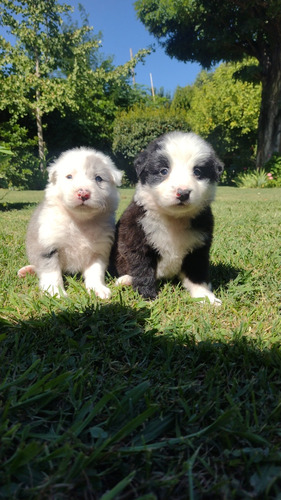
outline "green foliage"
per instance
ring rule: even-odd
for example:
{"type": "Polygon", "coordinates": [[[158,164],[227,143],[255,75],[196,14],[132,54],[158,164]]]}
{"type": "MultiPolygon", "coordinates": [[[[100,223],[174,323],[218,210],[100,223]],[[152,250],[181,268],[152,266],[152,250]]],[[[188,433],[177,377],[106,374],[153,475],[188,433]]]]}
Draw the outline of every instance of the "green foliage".
{"type": "Polygon", "coordinates": [[[270,183],[271,187],[281,187],[281,155],[277,153],[274,153],[270,159],[265,165],[264,167],[267,174],[271,174],[270,183]]]}
{"type": "MultiPolygon", "coordinates": [[[[4,27],[9,27],[11,33],[16,39],[16,43],[12,45],[5,42],[2,46],[5,56],[2,61],[2,77],[3,99],[1,103],[1,109],[8,109],[13,115],[15,120],[29,113],[35,116],[37,108],[41,115],[61,106],[67,100],[72,101],[73,92],[69,80],[65,78],[50,78],[49,76],[57,70],[62,58],[67,50],[74,52],[77,59],[90,50],[89,44],[82,43],[86,29],[83,28],[74,32],[63,33],[61,29],[62,20],[60,15],[72,9],[65,4],[61,6],[57,0],[52,0],[48,2],[40,1],[35,4],[33,0],[17,3],[7,0],[3,0],[0,23],[4,27]]],[[[93,40],[91,48],[97,45],[97,41],[93,40]]]]}
{"type": "MultiPolygon", "coordinates": [[[[23,117],[32,117],[36,126],[37,132],[39,161],[39,170],[43,173],[45,166],[45,147],[43,133],[43,117],[55,109],[63,110],[64,106],[71,106],[74,100],[76,69],[78,65],[83,66],[84,61],[92,50],[98,48],[98,42],[95,38],[85,39],[91,28],[84,26],[80,29],[63,31],[61,27],[62,23],[62,14],[71,10],[70,6],[58,4],[58,0],[42,1],[27,0],[16,3],[9,0],[3,0],[0,15],[0,25],[8,28],[16,40],[14,46],[0,39],[0,45],[4,56],[1,60],[0,73],[0,82],[3,94],[0,107],[13,118],[13,123],[17,124],[23,117]],[[70,73],[67,73],[67,65],[61,62],[71,59],[71,65],[70,73]],[[59,70],[63,70],[63,77],[59,77],[54,74],[59,70]]],[[[37,177],[38,172],[34,171],[37,177]]]]}
{"type": "Polygon", "coordinates": [[[272,157],[265,165],[265,169],[260,169],[253,172],[245,172],[237,176],[234,180],[237,187],[248,188],[281,187],[281,156],[276,153],[272,157]]]}
{"type": "Polygon", "coordinates": [[[26,128],[18,124],[14,124],[13,120],[0,123],[0,138],[1,142],[12,154],[4,158],[0,163],[0,188],[15,187],[25,189],[28,187],[34,189],[42,188],[45,183],[45,179],[39,168],[39,161],[35,153],[37,144],[36,138],[29,138],[29,133],[26,128]]]}
{"type": "Polygon", "coordinates": [[[269,181],[267,175],[267,174],[264,169],[260,169],[253,172],[246,172],[237,176],[237,177],[234,182],[235,182],[236,186],[242,188],[262,188],[269,187],[269,181]]]}
{"type": "Polygon", "coordinates": [[[135,7],[139,18],[146,27],[162,44],[169,55],[183,61],[198,61],[205,68],[221,61],[239,61],[247,55],[257,58],[269,53],[281,35],[278,30],[281,20],[280,0],[270,0],[266,3],[262,0],[258,0],[242,3],[238,1],[220,3],[216,0],[208,0],[193,2],[189,0],[136,0],[135,7]],[[261,46],[265,49],[264,53],[259,50],[261,46]],[[219,11],[219,15],[213,14],[219,11]]]}
{"type": "Polygon", "coordinates": [[[9,158],[9,156],[12,156],[13,154],[9,147],[6,145],[0,144],[0,188],[7,187],[3,181],[4,177],[5,179],[5,174],[8,168],[9,158]]]}
{"type": "Polygon", "coordinates": [[[117,117],[114,124],[114,131],[113,150],[120,168],[125,171],[126,175],[130,182],[136,182],[136,176],[133,166],[133,162],[137,154],[153,140],[163,134],[175,130],[189,130],[186,120],[186,116],[185,112],[172,109],[167,105],[163,105],[160,101],[160,105],[154,104],[152,100],[150,105],[135,106],[127,112],[123,111],[117,117]]]}
{"type": "MultiPolygon", "coordinates": [[[[280,106],[281,84],[280,61],[281,32],[279,28],[281,21],[281,0],[255,0],[243,2],[237,0],[222,2],[215,0],[201,0],[197,1],[183,0],[137,0],[135,4],[137,15],[151,33],[158,39],[169,55],[183,61],[197,61],[205,68],[209,68],[221,61],[232,62],[243,61],[245,57],[254,58],[258,63],[255,72],[255,77],[262,83],[263,89],[259,112],[260,118],[256,159],[256,163],[259,168],[264,165],[268,157],[274,153],[281,124],[280,106]]],[[[281,153],[281,145],[278,144],[278,152],[281,153]]]]}
{"type": "MultiPolygon", "coordinates": [[[[280,351],[280,289],[281,271],[279,234],[281,221],[280,189],[248,190],[219,187],[214,208],[216,224],[211,256],[211,271],[214,288],[223,302],[221,308],[196,302],[175,282],[162,283],[157,300],[144,302],[131,288],[120,289],[109,279],[113,299],[107,302],[87,293],[79,277],[66,277],[68,297],[61,299],[39,293],[37,277],[16,278],[17,269],[26,263],[24,243],[27,222],[42,193],[28,192],[9,192],[0,205],[0,230],[2,243],[0,247],[0,394],[1,398],[0,447],[0,497],[7,500],[70,499],[205,499],[228,500],[255,499],[276,500],[280,494],[280,426],[281,408],[280,385],[281,356],[280,351]]],[[[122,210],[132,197],[132,190],[121,189],[122,210]]]]}
{"type": "Polygon", "coordinates": [[[83,25],[80,29],[72,22],[69,14],[71,7],[54,0],[48,2],[31,0],[15,2],[3,0],[0,15],[0,25],[8,28],[17,41],[12,45],[0,37],[0,84],[2,93],[0,107],[5,123],[5,142],[11,145],[14,155],[13,160],[2,163],[2,185],[38,187],[42,179],[34,147],[37,134],[37,143],[39,147],[40,167],[43,171],[47,159],[58,155],[62,150],[81,145],[90,145],[108,151],[112,140],[113,121],[120,106],[127,107],[143,96],[143,92],[138,89],[132,89],[129,83],[132,68],[148,54],[150,50],[140,50],[131,61],[117,68],[113,67],[110,60],[105,60],[99,56],[100,35],[93,34],[84,11],[80,8],[83,18],[83,25]],[[20,133],[22,137],[22,144],[17,140],[20,133]],[[62,14],[68,14],[64,23],[62,14]]]}
{"type": "Polygon", "coordinates": [[[226,166],[224,180],[228,184],[238,172],[254,165],[253,156],[255,152],[261,89],[260,85],[237,79],[233,77],[237,71],[247,65],[248,61],[243,63],[221,64],[213,73],[201,72],[192,88],[192,95],[188,86],[187,93],[191,97],[189,108],[187,112],[187,120],[191,129],[211,142],[226,166]]]}
{"type": "Polygon", "coordinates": [[[190,109],[192,100],[194,86],[189,85],[185,87],[180,87],[179,85],[176,89],[171,105],[172,109],[183,109],[187,111],[190,109]]]}
{"type": "Polygon", "coordinates": [[[7,159],[8,156],[13,155],[12,151],[8,148],[6,146],[0,145],[0,162],[1,162],[6,159],[7,159]]]}

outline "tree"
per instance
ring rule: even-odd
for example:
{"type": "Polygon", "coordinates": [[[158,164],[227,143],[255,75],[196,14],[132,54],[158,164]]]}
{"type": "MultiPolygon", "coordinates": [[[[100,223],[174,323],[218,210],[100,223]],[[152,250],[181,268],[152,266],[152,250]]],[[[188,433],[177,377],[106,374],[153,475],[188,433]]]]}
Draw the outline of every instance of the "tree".
{"type": "MultiPolygon", "coordinates": [[[[224,180],[229,181],[241,170],[251,167],[254,163],[253,158],[255,150],[258,121],[258,114],[260,103],[261,85],[243,81],[233,77],[246,63],[223,63],[211,73],[203,71],[199,74],[190,94],[190,87],[186,87],[188,99],[187,121],[191,129],[210,141],[226,165],[224,180]]],[[[178,102],[177,94],[176,92],[174,100],[178,102]]],[[[182,91],[182,101],[184,88],[182,91]]]]}
{"type": "Polygon", "coordinates": [[[193,92],[193,86],[189,85],[185,87],[180,87],[179,85],[176,89],[171,105],[173,109],[183,109],[187,111],[190,109],[193,92]]]}
{"type": "Polygon", "coordinates": [[[72,107],[66,106],[62,115],[57,109],[46,116],[45,121],[47,127],[45,133],[45,137],[48,148],[49,155],[56,156],[63,150],[80,146],[91,146],[110,154],[113,138],[113,130],[115,117],[121,109],[127,109],[136,102],[141,102],[144,98],[144,92],[140,89],[130,84],[131,77],[129,69],[123,69],[124,74],[120,73],[118,68],[107,65],[105,74],[98,70],[91,72],[87,75],[87,87],[85,84],[85,74],[81,75],[82,87],[77,84],[77,92],[76,97],[78,106],[76,110],[72,107]]]}
{"type": "Polygon", "coordinates": [[[85,27],[72,31],[62,31],[62,15],[72,9],[66,4],[60,5],[57,0],[1,0],[0,24],[9,28],[16,41],[15,45],[10,44],[1,38],[0,44],[5,57],[2,61],[2,73],[6,76],[2,80],[3,94],[4,98],[1,104],[1,108],[8,107],[15,119],[29,112],[33,115],[36,120],[40,166],[40,170],[44,169],[45,150],[43,135],[43,124],[42,119],[44,114],[64,104],[66,94],[70,100],[73,93],[69,79],[65,78],[51,77],[60,67],[62,61],[66,59],[67,54],[76,51],[76,57],[98,47],[98,41],[94,39],[83,43],[83,38],[90,28],[85,27]]]}
{"type": "MultiPolygon", "coordinates": [[[[80,113],[83,123],[84,130],[91,128],[91,123],[95,123],[95,131],[102,125],[106,128],[106,115],[111,124],[114,118],[113,113],[117,106],[113,101],[107,102],[108,94],[121,87],[135,65],[144,58],[149,50],[140,50],[131,61],[120,67],[113,68],[109,61],[101,61],[97,54],[100,44],[99,35],[94,35],[85,16],[82,28],[78,28],[69,19],[70,5],[60,4],[58,0],[1,0],[0,5],[0,25],[7,27],[15,38],[16,44],[10,43],[0,37],[0,84],[2,92],[0,106],[0,110],[8,111],[11,128],[31,115],[36,121],[40,165],[40,169],[44,171],[46,146],[44,141],[47,119],[51,113],[62,116],[80,113]],[[67,23],[63,23],[63,15],[68,18],[67,23]],[[81,109],[84,113],[83,119],[81,109]]],[[[103,130],[100,135],[107,136],[107,130],[103,130]]]]}
{"type": "Polygon", "coordinates": [[[257,167],[261,167],[272,155],[276,151],[281,153],[281,31],[281,0],[252,0],[248,1],[234,0],[202,0],[194,2],[190,0],[136,0],[135,5],[138,16],[148,29],[160,42],[165,47],[167,54],[182,61],[196,61],[206,68],[221,61],[241,61],[247,56],[253,57],[258,61],[259,65],[256,75],[262,83],[262,95],[259,116],[257,156],[256,161],[257,167]]]}

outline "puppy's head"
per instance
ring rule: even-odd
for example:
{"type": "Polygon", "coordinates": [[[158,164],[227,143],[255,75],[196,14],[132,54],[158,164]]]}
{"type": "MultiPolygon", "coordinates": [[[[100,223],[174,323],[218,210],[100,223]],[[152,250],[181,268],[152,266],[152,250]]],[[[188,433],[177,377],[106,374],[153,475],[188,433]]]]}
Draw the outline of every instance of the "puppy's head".
{"type": "Polygon", "coordinates": [[[70,211],[74,211],[77,216],[88,217],[101,213],[114,212],[117,207],[119,196],[116,187],[121,184],[122,172],[117,169],[109,157],[93,149],[87,148],[78,148],[64,152],[52,166],[48,168],[49,180],[46,190],[46,199],[51,202],[60,204],[70,211]]]}
{"type": "Polygon", "coordinates": [[[214,200],[216,186],[223,171],[223,165],[216,155],[211,145],[194,133],[172,132],[162,136],[150,143],[146,149],[139,154],[135,161],[135,167],[139,180],[136,193],[135,200],[147,208],[159,211],[175,217],[194,216],[214,200]]]}

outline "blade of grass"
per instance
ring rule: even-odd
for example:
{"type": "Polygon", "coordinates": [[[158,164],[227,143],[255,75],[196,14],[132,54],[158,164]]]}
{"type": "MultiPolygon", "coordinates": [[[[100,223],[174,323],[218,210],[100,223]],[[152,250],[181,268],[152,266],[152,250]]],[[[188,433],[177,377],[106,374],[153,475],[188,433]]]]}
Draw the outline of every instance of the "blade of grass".
{"type": "Polygon", "coordinates": [[[118,496],[131,482],[133,479],[135,475],[135,471],[133,471],[127,476],[116,484],[109,492],[108,490],[105,494],[104,493],[100,499],[101,500],[112,500],[118,496]]]}

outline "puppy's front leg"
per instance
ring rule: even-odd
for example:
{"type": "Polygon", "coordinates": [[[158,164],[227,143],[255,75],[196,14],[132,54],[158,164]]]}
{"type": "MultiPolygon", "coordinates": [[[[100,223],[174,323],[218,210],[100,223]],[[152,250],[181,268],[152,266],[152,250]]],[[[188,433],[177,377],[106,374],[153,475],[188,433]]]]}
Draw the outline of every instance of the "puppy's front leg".
{"type": "Polygon", "coordinates": [[[183,262],[181,275],[180,275],[183,285],[189,292],[192,298],[202,298],[202,302],[207,298],[211,304],[221,305],[221,301],[215,296],[211,290],[211,285],[209,282],[209,246],[205,246],[194,251],[186,256],[183,262]]]}
{"type": "Polygon", "coordinates": [[[39,285],[42,290],[53,296],[57,294],[63,296],[67,296],[66,292],[64,288],[61,270],[60,266],[59,259],[58,251],[56,249],[50,251],[42,252],[40,255],[37,266],[35,266],[36,272],[39,278],[39,285]]]}
{"type": "Polygon", "coordinates": [[[138,250],[137,252],[130,254],[130,273],[132,276],[132,280],[133,288],[139,292],[145,299],[155,299],[157,295],[156,280],[157,254],[155,250],[147,244],[143,244],[138,250]]]}
{"type": "Polygon", "coordinates": [[[133,288],[139,292],[145,299],[155,299],[157,295],[155,269],[151,268],[144,269],[143,266],[139,274],[134,275],[132,280],[133,284],[133,288]]]}
{"type": "Polygon", "coordinates": [[[42,290],[45,291],[52,296],[56,295],[67,296],[66,292],[64,288],[62,276],[60,271],[45,271],[39,274],[38,272],[39,278],[39,285],[42,290]]]}
{"type": "Polygon", "coordinates": [[[109,288],[105,284],[105,273],[107,266],[107,262],[101,257],[97,257],[94,261],[83,273],[85,281],[85,285],[88,291],[93,290],[97,296],[103,299],[107,299],[111,297],[111,292],[109,288]]]}
{"type": "Polygon", "coordinates": [[[207,298],[211,304],[217,305],[221,305],[221,300],[217,298],[211,290],[211,285],[204,282],[200,283],[196,283],[192,282],[189,278],[183,276],[182,279],[182,283],[184,287],[185,288],[189,291],[192,298],[201,298],[204,303],[207,298]]]}
{"type": "Polygon", "coordinates": [[[155,269],[148,269],[145,275],[143,275],[143,266],[139,274],[137,269],[135,272],[136,274],[134,276],[129,274],[123,275],[119,277],[116,281],[116,286],[128,286],[133,285],[133,288],[146,299],[152,299],[156,298],[157,294],[156,286],[155,269]]]}

